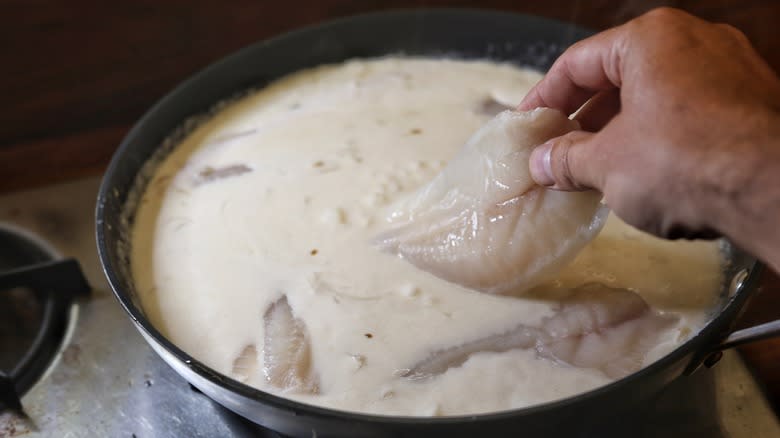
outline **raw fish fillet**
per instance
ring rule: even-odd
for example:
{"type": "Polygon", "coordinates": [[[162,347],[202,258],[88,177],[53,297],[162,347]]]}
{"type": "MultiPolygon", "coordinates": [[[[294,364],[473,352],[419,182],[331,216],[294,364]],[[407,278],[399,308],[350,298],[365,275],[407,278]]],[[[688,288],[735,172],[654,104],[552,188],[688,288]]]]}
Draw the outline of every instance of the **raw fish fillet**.
{"type": "Polygon", "coordinates": [[[302,321],[294,317],[292,309],[284,296],[269,307],[264,316],[265,333],[263,351],[263,371],[268,382],[277,388],[292,392],[300,392],[317,393],[319,388],[313,375],[310,342],[306,328],[302,321]]]}
{"type": "Polygon", "coordinates": [[[400,376],[415,379],[424,379],[441,374],[452,368],[458,367],[467,361],[473,354],[490,352],[499,353],[517,349],[524,349],[531,348],[536,345],[536,341],[540,333],[536,328],[523,326],[519,326],[515,329],[505,333],[480,339],[434,352],[426,359],[409,369],[401,371],[400,376]]]}
{"type": "Polygon", "coordinates": [[[556,110],[544,108],[523,113],[511,111],[502,112],[475,133],[459,153],[440,174],[392,213],[389,219],[395,226],[375,240],[381,250],[397,254],[418,267],[448,281],[488,293],[517,293],[532,287],[567,264],[602,228],[608,212],[600,203],[601,195],[595,192],[564,192],[549,190],[535,184],[530,175],[528,160],[533,147],[579,127],[577,123],[556,110]]]}
{"type": "Polygon", "coordinates": [[[564,303],[555,315],[544,319],[536,348],[540,356],[560,361],[577,367],[598,369],[615,380],[641,369],[646,353],[658,344],[660,334],[678,321],[677,316],[663,315],[651,309],[641,296],[629,289],[611,288],[600,283],[587,283],[577,289],[572,297],[564,303]]]}
{"type": "Polygon", "coordinates": [[[240,381],[245,383],[253,377],[256,371],[258,359],[256,347],[252,344],[246,346],[234,360],[232,370],[233,375],[240,381]]]}
{"type": "Polygon", "coordinates": [[[608,287],[599,283],[589,283],[576,289],[570,297],[553,316],[544,318],[540,327],[521,325],[506,333],[491,336],[434,352],[427,358],[401,374],[412,379],[423,379],[444,373],[448,369],[460,366],[474,354],[486,352],[502,352],[518,349],[534,348],[539,356],[582,368],[592,368],[600,370],[607,376],[614,379],[620,378],[639,370],[648,351],[657,345],[660,333],[677,321],[675,317],[661,315],[653,311],[641,297],[633,291],[608,287]]]}

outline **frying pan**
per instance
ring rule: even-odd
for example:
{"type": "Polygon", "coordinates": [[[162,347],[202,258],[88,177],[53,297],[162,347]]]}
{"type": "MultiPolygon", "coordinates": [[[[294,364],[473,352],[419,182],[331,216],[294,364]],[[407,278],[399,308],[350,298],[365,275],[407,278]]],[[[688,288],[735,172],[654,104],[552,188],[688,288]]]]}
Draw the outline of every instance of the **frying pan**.
{"type": "Polygon", "coordinates": [[[252,45],[209,66],[174,89],[143,116],[118,148],[102,181],[96,211],[96,227],[99,256],[111,289],[147,342],[172,367],[189,382],[217,402],[252,421],[286,435],[314,437],[419,436],[452,436],[520,434],[524,436],[581,435],[599,422],[660,391],[672,381],[694,372],[703,363],[713,365],[721,349],[780,333],[780,321],[733,333],[733,323],[756,287],[762,267],[755,259],[724,241],[722,248],[725,260],[722,304],[706,326],[697,334],[668,355],[633,374],[605,386],[575,396],[526,408],[487,414],[437,418],[380,416],[346,412],[308,405],[257,390],[221,374],[193,358],[160,333],[147,319],[130,274],[128,254],[128,234],[133,218],[133,190],[145,187],[150,157],[164,155],[192,128],[199,116],[206,114],[216,103],[251,89],[256,89],[281,76],[308,67],[356,58],[402,55],[490,59],[546,70],[566,47],[591,33],[573,25],[536,17],[488,11],[440,9],[385,12],[351,17],[304,29],[252,45]]]}

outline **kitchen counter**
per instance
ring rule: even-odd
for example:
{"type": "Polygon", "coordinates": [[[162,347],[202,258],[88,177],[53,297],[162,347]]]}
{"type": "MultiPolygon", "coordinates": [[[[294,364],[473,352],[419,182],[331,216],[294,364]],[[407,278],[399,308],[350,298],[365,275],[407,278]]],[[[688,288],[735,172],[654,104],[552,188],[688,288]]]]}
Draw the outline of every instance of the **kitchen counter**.
{"type": "MultiPolygon", "coordinates": [[[[327,0],[308,4],[243,0],[229,2],[145,1],[94,2],[80,0],[70,2],[11,0],[4,2],[4,12],[0,17],[0,37],[4,62],[0,91],[4,103],[0,108],[0,193],[101,173],[122,137],[145,110],[176,84],[209,63],[241,47],[273,35],[330,18],[388,8],[426,6],[491,7],[570,21],[594,29],[604,29],[662,4],[681,7],[709,20],[731,23],[742,30],[775,70],[780,70],[780,43],[775,29],[780,19],[780,2],[773,0],[666,1],[602,0],[591,2],[548,0],[544,2],[490,1],[391,1],[327,0]]],[[[780,339],[755,343],[740,349],[744,359],[756,375],[777,409],[780,399],[780,339]]],[[[780,318],[780,277],[767,272],[762,287],[739,323],[743,326],[780,318]]],[[[0,205],[3,215],[13,215],[14,205],[0,205]]]]}

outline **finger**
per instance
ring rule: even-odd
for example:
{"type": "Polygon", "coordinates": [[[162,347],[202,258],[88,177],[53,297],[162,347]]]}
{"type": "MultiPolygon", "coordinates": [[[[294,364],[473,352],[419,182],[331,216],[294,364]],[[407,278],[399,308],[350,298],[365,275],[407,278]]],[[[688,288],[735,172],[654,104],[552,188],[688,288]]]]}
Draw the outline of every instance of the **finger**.
{"type": "Polygon", "coordinates": [[[603,188],[604,174],[606,170],[606,161],[598,154],[597,146],[600,135],[581,131],[573,131],[567,134],[550,140],[532,151],[529,162],[529,166],[532,177],[537,184],[555,189],[567,191],[578,191],[590,189],[600,190],[603,188]]]}
{"type": "Polygon", "coordinates": [[[598,91],[621,87],[621,59],[626,36],[625,26],[620,26],[600,33],[575,44],[568,49],[558,58],[544,78],[534,86],[519,105],[518,110],[525,111],[540,107],[554,108],[570,115],[579,108],[598,91]]]}
{"type": "Polygon", "coordinates": [[[600,92],[593,97],[580,108],[573,117],[578,121],[584,131],[595,132],[603,128],[620,111],[621,105],[619,88],[600,92]]]}

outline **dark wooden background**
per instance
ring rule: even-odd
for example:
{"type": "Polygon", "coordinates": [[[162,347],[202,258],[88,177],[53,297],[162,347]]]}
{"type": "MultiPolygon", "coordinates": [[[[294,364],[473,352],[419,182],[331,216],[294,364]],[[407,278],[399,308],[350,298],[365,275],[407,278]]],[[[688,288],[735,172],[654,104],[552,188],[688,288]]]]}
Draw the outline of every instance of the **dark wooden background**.
{"type": "MultiPolygon", "coordinates": [[[[565,20],[598,30],[618,24],[660,5],[677,6],[709,20],[729,23],[743,30],[776,71],[780,71],[780,0],[661,0],[423,1],[355,0],[288,1],[78,0],[0,0],[0,192],[101,173],[117,145],[135,120],[174,85],[211,62],[239,48],[269,36],[331,18],[391,8],[433,6],[476,7],[508,10],[565,20]]],[[[741,351],[777,405],[780,400],[780,340],[770,340],[744,347],[741,351]]],[[[780,281],[773,273],[765,277],[763,289],[740,323],[744,325],[780,317],[780,281]]]]}

